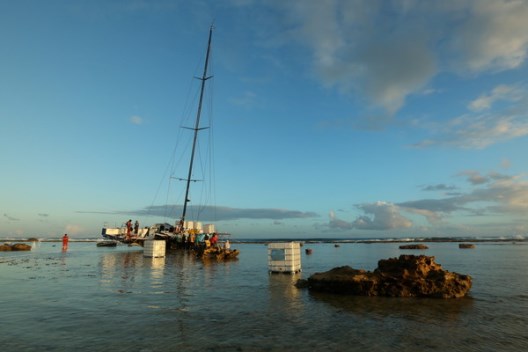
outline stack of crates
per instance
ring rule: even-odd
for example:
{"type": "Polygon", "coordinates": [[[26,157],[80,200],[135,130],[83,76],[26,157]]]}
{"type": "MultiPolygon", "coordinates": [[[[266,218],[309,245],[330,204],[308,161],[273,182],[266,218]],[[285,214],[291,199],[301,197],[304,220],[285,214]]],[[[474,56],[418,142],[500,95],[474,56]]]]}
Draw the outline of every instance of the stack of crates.
{"type": "Polygon", "coordinates": [[[184,224],[184,228],[189,229],[194,229],[194,221],[185,221],[184,224]]]}
{"type": "Polygon", "coordinates": [[[144,251],[143,253],[144,257],[165,257],[166,247],[166,241],[164,240],[147,240],[145,241],[144,242],[144,251]]]}
{"type": "Polygon", "coordinates": [[[268,244],[268,267],[270,273],[295,273],[301,271],[301,257],[300,242],[282,242],[280,243],[272,243],[268,244]]]}
{"type": "Polygon", "coordinates": [[[203,229],[203,233],[205,233],[210,234],[215,232],[215,225],[213,224],[205,224],[203,229]]]}

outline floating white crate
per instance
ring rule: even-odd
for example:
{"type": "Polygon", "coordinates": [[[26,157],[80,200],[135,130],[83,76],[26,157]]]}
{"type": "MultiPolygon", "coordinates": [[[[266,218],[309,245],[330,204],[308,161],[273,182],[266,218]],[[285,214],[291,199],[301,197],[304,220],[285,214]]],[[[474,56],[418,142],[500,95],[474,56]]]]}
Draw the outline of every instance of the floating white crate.
{"type": "Polygon", "coordinates": [[[144,241],[144,257],[163,257],[165,256],[166,248],[166,241],[162,240],[148,240],[144,241]]]}
{"type": "Polygon", "coordinates": [[[300,243],[296,242],[281,242],[279,243],[272,243],[268,244],[268,267],[270,272],[275,273],[295,273],[301,271],[301,258],[300,243]]]}

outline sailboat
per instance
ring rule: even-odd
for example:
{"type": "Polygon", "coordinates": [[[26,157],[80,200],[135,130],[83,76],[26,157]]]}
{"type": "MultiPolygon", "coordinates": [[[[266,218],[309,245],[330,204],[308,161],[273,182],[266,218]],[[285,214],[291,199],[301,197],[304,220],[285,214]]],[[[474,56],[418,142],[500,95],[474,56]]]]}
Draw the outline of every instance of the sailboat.
{"type": "Polygon", "coordinates": [[[194,127],[188,129],[193,131],[192,147],[189,162],[188,172],[186,178],[180,178],[186,185],[181,217],[174,226],[167,224],[156,224],[150,227],[146,227],[142,229],[135,229],[131,233],[131,227],[111,228],[103,228],[102,234],[103,238],[115,240],[122,242],[141,242],[147,239],[162,239],[166,241],[168,248],[174,247],[179,249],[192,247],[200,257],[205,258],[228,259],[236,258],[240,252],[235,249],[231,249],[228,240],[221,245],[217,242],[219,237],[213,224],[206,224],[203,227],[200,221],[187,221],[187,214],[191,182],[196,181],[192,177],[199,131],[206,129],[200,125],[206,81],[213,77],[208,75],[209,64],[213,27],[211,26],[209,32],[205,61],[202,76],[198,78],[201,82],[198,106],[194,123],[194,127]]]}

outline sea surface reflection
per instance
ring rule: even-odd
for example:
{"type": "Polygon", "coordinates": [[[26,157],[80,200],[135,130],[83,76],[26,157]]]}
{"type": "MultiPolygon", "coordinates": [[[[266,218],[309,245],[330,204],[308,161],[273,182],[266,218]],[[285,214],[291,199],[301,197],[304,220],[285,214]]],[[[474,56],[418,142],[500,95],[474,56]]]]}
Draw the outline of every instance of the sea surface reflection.
{"type": "Polygon", "coordinates": [[[2,351],[69,351],[74,350],[115,351],[295,351],[304,350],[351,351],[376,350],[383,351],[446,350],[469,351],[518,351],[528,349],[528,282],[523,268],[528,266],[527,246],[485,244],[471,251],[459,251],[455,244],[445,243],[431,244],[429,252],[445,269],[471,275],[474,283],[470,297],[454,300],[353,297],[310,292],[293,286],[296,281],[313,273],[344,265],[372,270],[380,259],[400,254],[396,244],[342,244],[338,249],[330,244],[310,244],[314,254],[302,257],[303,272],[296,274],[268,274],[266,246],[259,244],[237,245],[241,252],[239,260],[230,262],[203,261],[188,253],[172,253],[163,258],[146,258],[140,249],[120,246],[113,248],[96,248],[93,243],[71,243],[66,253],[48,243],[41,243],[30,254],[0,254],[0,300],[3,310],[0,326],[2,351]]]}

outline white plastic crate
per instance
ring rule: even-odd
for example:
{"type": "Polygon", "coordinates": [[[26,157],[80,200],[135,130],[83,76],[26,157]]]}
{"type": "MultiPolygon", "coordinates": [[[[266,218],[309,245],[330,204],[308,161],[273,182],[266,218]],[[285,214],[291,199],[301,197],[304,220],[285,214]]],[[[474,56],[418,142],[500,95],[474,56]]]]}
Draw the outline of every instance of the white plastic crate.
{"type": "Polygon", "coordinates": [[[300,243],[296,242],[281,242],[279,243],[272,243],[268,244],[268,268],[271,273],[295,273],[301,271],[301,258],[300,243]]]}
{"type": "Polygon", "coordinates": [[[203,230],[204,233],[208,233],[208,234],[216,232],[215,231],[215,225],[213,224],[205,224],[203,230]]]}
{"type": "Polygon", "coordinates": [[[166,241],[162,240],[146,240],[144,243],[144,257],[164,257],[166,252],[166,241]]]}

